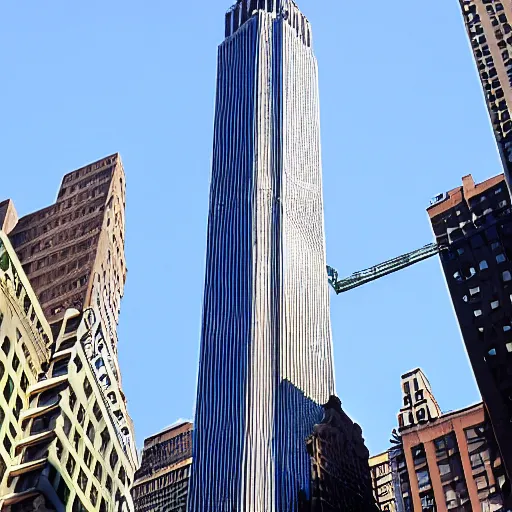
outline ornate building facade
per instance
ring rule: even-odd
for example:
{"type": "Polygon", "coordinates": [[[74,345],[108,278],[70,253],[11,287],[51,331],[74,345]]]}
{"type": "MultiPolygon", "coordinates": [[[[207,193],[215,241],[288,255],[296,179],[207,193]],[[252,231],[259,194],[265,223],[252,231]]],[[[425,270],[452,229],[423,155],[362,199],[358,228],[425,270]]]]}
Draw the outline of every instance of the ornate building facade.
{"type": "Polygon", "coordinates": [[[292,0],[238,0],[225,17],[226,38],[219,48],[215,130],[209,216],[205,290],[189,510],[195,512],[282,512],[296,509],[300,491],[309,488],[310,461],[304,441],[322,417],[322,406],[334,392],[328,281],[326,275],[317,62],[312,49],[312,32],[308,21],[292,0]]]}
{"type": "Polygon", "coordinates": [[[120,157],[116,154],[65,175],[56,204],[18,220],[10,201],[0,204],[0,224],[8,232],[10,240],[3,233],[5,290],[13,289],[25,307],[14,316],[12,307],[5,328],[10,330],[9,343],[3,354],[8,364],[3,363],[9,389],[19,381],[19,389],[0,405],[11,420],[7,428],[0,431],[4,437],[3,474],[0,484],[0,509],[10,511],[131,511],[133,506],[129,491],[138,461],[132,426],[121,387],[117,351],[117,324],[125,277],[124,244],[124,173],[120,157]],[[37,360],[32,356],[29,342],[37,343],[26,334],[31,321],[44,338],[45,352],[40,347],[37,360]],[[21,286],[10,276],[6,261],[21,279],[21,286]],[[13,326],[21,322],[25,329],[12,334],[13,326]]]}
{"type": "Polygon", "coordinates": [[[154,511],[177,512],[186,512],[190,473],[192,461],[192,440],[193,424],[186,422],[171,427],[145,440],[140,469],[136,473],[132,493],[136,512],[150,512],[154,511]]]}
{"type": "Polygon", "coordinates": [[[354,423],[342,409],[340,400],[333,395],[324,408],[325,412],[323,420],[314,427],[313,433],[308,440],[308,451],[311,457],[311,501],[302,505],[301,512],[377,512],[377,508],[373,497],[369,463],[369,453],[365,445],[360,426],[354,423]]]}

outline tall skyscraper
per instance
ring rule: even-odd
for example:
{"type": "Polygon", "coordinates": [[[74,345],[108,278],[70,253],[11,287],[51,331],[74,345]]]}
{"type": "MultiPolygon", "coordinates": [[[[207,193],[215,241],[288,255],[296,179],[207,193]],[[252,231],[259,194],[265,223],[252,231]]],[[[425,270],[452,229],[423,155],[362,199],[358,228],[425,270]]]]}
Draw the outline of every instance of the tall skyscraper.
{"type": "Polygon", "coordinates": [[[155,511],[176,512],[186,512],[192,456],[192,436],[193,424],[185,422],[174,425],[155,435],[145,440],[141,465],[135,476],[135,480],[132,490],[132,495],[136,512],[151,512],[155,511]]]}
{"type": "Polygon", "coordinates": [[[213,165],[210,198],[205,289],[189,510],[195,512],[279,512],[295,510],[300,490],[310,493],[310,463],[305,441],[322,418],[323,407],[334,391],[328,284],[326,270],[320,142],[320,125],[317,63],[313,53],[311,26],[291,0],[239,0],[228,12],[225,19],[226,38],[219,48],[213,165]]]}
{"type": "Polygon", "coordinates": [[[512,30],[512,3],[508,0],[459,0],[461,7],[466,28],[476,63],[499,151],[503,163],[506,179],[510,189],[512,185],[512,30]]]}
{"type": "Polygon", "coordinates": [[[0,509],[9,512],[58,511],[133,511],[130,489],[138,460],[132,426],[121,385],[117,353],[117,322],[126,273],[124,257],[124,172],[120,157],[116,154],[65,175],[56,203],[19,220],[10,200],[0,204],[0,227],[9,234],[10,240],[0,232],[0,385],[4,390],[0,403],[0,509]]]}
{"type": "MultiPolygon", "coordinates": [[[[428,211],[437,243],[444,249],[441,253],[442,266],[466,347],[477,382],[498,442],[502,458],[509,477],[512,475],[512,217],[510,197],[503,175],[496,176],[477,185],[469,174],[463,178],[462,185],[438,197],[428,211]]],[[[512,500],[509,488],[507,499],[512,500]]]]}

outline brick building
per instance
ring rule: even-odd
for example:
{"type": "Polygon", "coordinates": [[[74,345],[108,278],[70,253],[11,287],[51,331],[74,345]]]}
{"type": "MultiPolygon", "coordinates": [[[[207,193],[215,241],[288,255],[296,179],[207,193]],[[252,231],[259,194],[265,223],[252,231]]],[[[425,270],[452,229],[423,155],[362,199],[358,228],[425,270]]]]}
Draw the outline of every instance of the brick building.
{"type": "Polygon", "coordinates": [[[401,420],[400,436],[407,469],[407,485],[412,502],[405,510],[441,512],[454,509],[464,511],[503,511],[505,500],[502,491],[509,486],[505,471],[485,409],[482,403],[459,410],[444,414],[437,408],[438,413],[426,418],[417,419],[416,412],[424,407],[428,401],[434,400],[430,389],[421,383],[428,382],[423,373],[419,369],[402,376],[402,390],[405,407],[401,411],[399,417],[412,415],[413,421],[406,424],[401,420]],[[415,404],[410,395],[422,393],[426,398],[415,404]],[[411,388],[411,381],[418,384],[413,391],[411,388]]]}
{"type": "Polygon", "coordinates": [[[470,174],[463,178],[462,186],[441,195],[428,210],[437,243],[442,248],[441,255],[443,269],[465,344],[479,388],[493,427],[508,475],[512,476],[512,215],[510,207],[510,197],[503,175],[496,176],[477,185],[470,174]]]}

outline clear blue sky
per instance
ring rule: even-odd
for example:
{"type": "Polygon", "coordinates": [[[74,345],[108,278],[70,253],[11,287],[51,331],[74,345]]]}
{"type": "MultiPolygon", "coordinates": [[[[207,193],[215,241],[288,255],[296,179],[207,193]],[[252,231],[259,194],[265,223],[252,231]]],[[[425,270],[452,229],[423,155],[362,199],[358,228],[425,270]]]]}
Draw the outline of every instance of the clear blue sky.
{"type": "MultiPolygon", "coordinates": [[[[62,174],[119,150],[127,173],[127,244],[128,278],[122,309],[119,346],[123,383],[136,428],[137,442],[182,417],[193,417],[203,287],[217,46],[223,37],[223,15],[231,0],[158,0],[18,1],[0,1],[0,110],[1,198],[12,197],[21,215],[53,203],[62,174]]],[[[431,196],[459,185],[462,174],[472,173],[478,181],[500,172],[498,158],[456,0],[432,0],[427,3],[407,0],[354,2],[299,0],[299,5],[312,22],[315,48],[320,68],[325,203],[328,261],[345,275],[426,244],[433,239],[425,209],[431,196]]],[[[438,261],[431,260],[331,300],[338,394],[349,414],[362,425],[371,452],[385,450],[401,404],[400,375],[418,365],[425,370],[443,410],[460,408],[479,399],[438,261]]]]}

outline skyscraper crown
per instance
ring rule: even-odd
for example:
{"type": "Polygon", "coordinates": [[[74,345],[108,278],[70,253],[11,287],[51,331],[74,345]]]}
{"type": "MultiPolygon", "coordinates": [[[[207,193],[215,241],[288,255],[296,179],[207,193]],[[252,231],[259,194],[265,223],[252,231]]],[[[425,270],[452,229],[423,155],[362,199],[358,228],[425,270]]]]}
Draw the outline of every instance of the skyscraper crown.
{"type": "Polygon", "coordinates": [[[233,34],[252,17],[261,11],[273,14],[276,17],[280,16],[287,21],[290,26],[297,31],[297,36],[300,37],[306,46],[311,46],[311,31],[310,24],[306,17],[301,13],[296,3],[292,0],[237,0],[237,2],[230,8],[226,14],[225,25],[225,38],[229,37],[233,34]]]}

